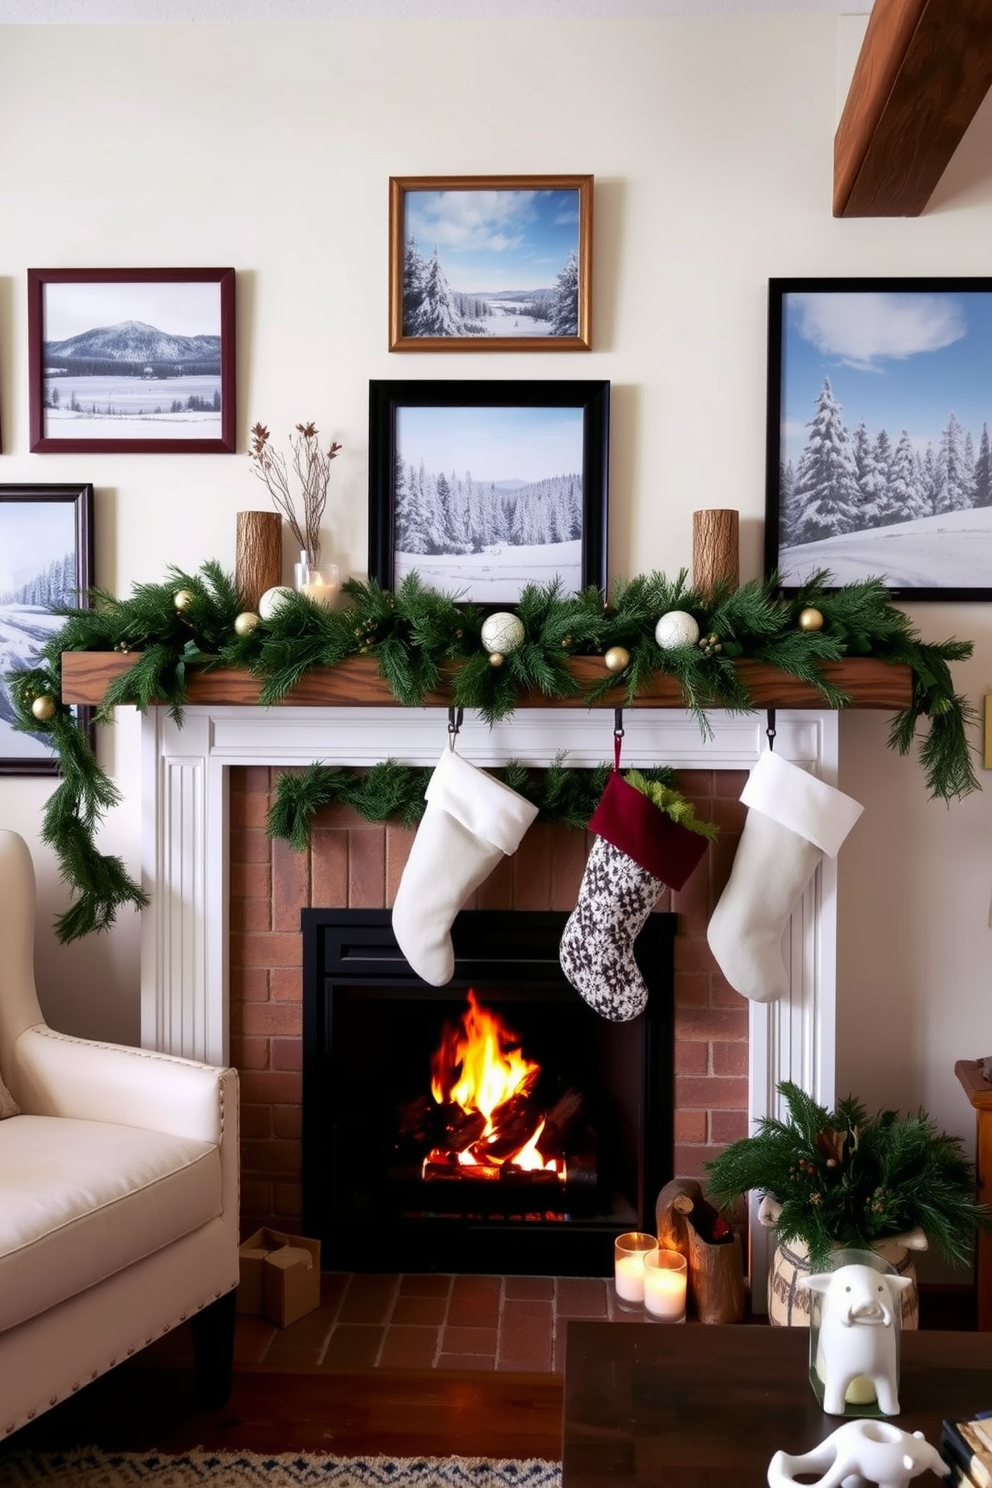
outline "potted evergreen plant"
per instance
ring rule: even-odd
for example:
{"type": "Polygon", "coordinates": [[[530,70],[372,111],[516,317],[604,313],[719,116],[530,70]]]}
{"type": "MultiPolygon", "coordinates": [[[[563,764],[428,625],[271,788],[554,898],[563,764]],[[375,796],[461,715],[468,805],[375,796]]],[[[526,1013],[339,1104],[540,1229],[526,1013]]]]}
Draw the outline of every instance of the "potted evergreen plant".
{"type": "MultiPolygon", "coordinates": [[[[718,1207],[729,1208],[750,1191],[763,1195],[758,1220],[775,1228],[777,1243],[769,1289],[769,1317],[772,1322],[808,1324],[808,1291],[795,1285],[801,1272],[825,1269],[832,1249],[875,1249],[915,1280],[908,1252],[932,1247],[953,1264],[969,1263],[977,1230],[992,1227],[992,1209],[977,1201],[975,1169],[963,1151],[961,1139],[940,1131],[924,1111],[904,1116],[891,1109],[870,1115],[861,1101],[850,1095],[829,1112],[791,1081],[778,1086],[787,1110],[786,1118],[762,1117],[755,1134],[730,1144],[718,1158],[706,1164],[709,1194],[718,1207]]],[[[915,1326],[917,1306],[915,1285],[905,1293],[903,1326],[915,1326]]]]}

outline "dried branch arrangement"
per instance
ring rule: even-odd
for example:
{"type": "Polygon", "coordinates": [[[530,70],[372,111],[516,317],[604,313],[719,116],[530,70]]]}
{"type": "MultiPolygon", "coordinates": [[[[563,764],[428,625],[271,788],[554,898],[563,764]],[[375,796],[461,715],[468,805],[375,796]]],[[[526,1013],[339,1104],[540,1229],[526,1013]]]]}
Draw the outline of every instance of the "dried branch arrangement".
{"type": "Polygon", "coordinates": [[[258,422],[252,427],[249,455],[253,463],[253,473],[267,486],[275,506],[288,523],[301,553],[305,553],[310,564],[317,565],[320,554],[320,526],[327,500],[331,463],[342,447],[335,440],[325,452],[319,444],[317,426],[309,422],[297,424],[290,438],[292,453],[292,469],[300,485],[302,500],[302,515],[298,513],[291,487],[286,457],[271,447],[269,429],[258,422]]]}

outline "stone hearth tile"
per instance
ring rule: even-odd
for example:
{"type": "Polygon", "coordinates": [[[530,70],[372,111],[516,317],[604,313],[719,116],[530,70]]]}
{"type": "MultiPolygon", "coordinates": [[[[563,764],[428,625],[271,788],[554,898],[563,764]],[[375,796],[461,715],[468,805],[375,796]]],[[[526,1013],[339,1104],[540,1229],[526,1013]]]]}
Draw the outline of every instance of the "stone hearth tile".
{"type": "Polygon", "coordinates": [[[359,1324],[373,1324],[384,1323],[391,1310],[398,1286],[398,1278],[392,1275],[386,1276],[374,1274],[355,1274],[351,1278],[339,1310],[338,1323],[359,1324]]]}
{"type": "Polygon", "coordinates": [[[604,1318],[608,1317],[607,1281],[601,1278],[559,1278],[557,1290],[557,1313],[559,1317],[604,1318]]]}
{"type": "Polygon", "coordinates": [[[497,1330],[495,1326],[489,1328],[485,1327],[449,1326],[442,1331],[441,1345],[443,1353],[458,1355],[477,1355],[487,1357],[492,1365],[495,1359],[497,1339],[497,1330]]]}
{"type": "Polygon", "coordinates": [[[501,1285],[500,1278],[489,1276],[456,1276],[453,1284],[448,1316],[449,1325],[478,1328],[495,1328],[498,1322],[501,1285]]]}
{"type": "Polygon", "coordinates": [[[450,1294],[453,1277],[449,1275],[421,1273],[413,1273],[400,1276],[400,1296],[435,1297],[442,1297],[446,1300],[450,1294]]]}
{"type": "Polygon", "coordinates": [[[339,1305],[347,1290],[351,1274],[344,1272],[323,1271],[321,1275],[321,1306],[337,1312],[339,1305]]]}
{"type": "Polygon", "coordinates": [[[447,1296],[429,1297],[406,1296],[400,1295],[397,1299],[390,1317],[390,1326],[413,1326],[438,1328],[444,1321],[447,1304],[447,1296]]]}
{"type": "Polygon", "coordinates": [[[505,1299],[514,1299],[554,1300],[554,1277],[540,1276],[536,1277],[518,1276],[506,1276],[503,1283],[505,1299]]]}
{"type": "Polygon", "coordinates": [[[517,1299],[508,1299],[503,1304],[496,1361],[496,1370],[526,1370],[547,1371],[551,1369],[553,1360],[552,1337],[554,1326],[554,1311],[551,1301],[517,1299]]]}
{"type": "Polygon", "coordinates": [[[434,1327],[404,1326],[391,1326],[386,1329],[377,1367],[404,1369],[432,1369],[438,1342],[438,1329],[434,1327]]]}
{"type": "Polygon", "coordinates": [[[494,1370],[494,1361],[493,1356],[452,1354],[443,1353],[438,1356],[436,1366],[437,1370],[487,1372],[494,1370]]]}
{"type": "Polygon", "coordinates": [[[381,1327],[340,1324],[332,1330],[320,1367],[326,1370],[350,1370],[371,1368],[375,1366],[382,1344],[385,1330],[381,1327]]]}
{"type": "Polygon", "coordinates": [[[284,1328],[276,1328],[271,1342],[265,1354],[265,1363],[269,1365],[284,1364],[307,1367],[315,1367],[323,1356],[328,1337],[332,1329],[334,1313],[332,1309],[321,1306],[284,1328]]]}
{"type": "Polygon", "coordinates": [[[276,1331],[275,1326],[259,1315],[238,1314],[236,1321],[234,1360],[235,1366],[260,1363],[271,1345],[276,1331]]]}

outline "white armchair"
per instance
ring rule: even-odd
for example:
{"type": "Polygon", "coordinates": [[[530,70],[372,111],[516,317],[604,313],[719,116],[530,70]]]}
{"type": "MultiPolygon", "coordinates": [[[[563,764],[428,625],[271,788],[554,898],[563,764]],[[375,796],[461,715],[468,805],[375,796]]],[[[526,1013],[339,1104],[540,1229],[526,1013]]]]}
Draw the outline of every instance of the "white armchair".
{"type": "Polygon", "coordinates": [[[198,1377],[203,1394],[214,1405],[224,1399],[230,1383],[238,1273],[238,1093],[236,1072],[158,1053],[60,1035],[45,1024],[37,998],[33,967],[35,879],[28,847],[18,834],[0,830],[0,1074],[22,1113],[0,1122],[0,1439],[186,1319],[191,1319],[198,1377]]]}

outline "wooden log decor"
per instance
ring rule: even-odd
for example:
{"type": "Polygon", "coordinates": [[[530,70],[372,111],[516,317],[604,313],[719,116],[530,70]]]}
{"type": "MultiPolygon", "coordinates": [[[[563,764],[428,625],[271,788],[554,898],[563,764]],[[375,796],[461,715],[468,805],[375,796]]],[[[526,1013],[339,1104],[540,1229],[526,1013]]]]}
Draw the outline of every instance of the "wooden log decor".
{"type": "Polygon", "coordinates": [[[661,1190],[656,1205],[656,1231],[661,1248],[676,1250],[687,1258],[689,1295],[698,1321],[709,1324],[739,1323],[745,1314],[745,1296],[742,1251],[739,1235],[726,1227],[715,1208],[705,1199],[700,1184],[694,1179],[674,1179],[661,1190]]]}
{"type": "Polygon", "coordinates": [[[276,511],[244,511],[237,513],[235,575],[235,582],[242,608],[247,611],[257,611],[259,599],[266,590],[280,584],[282,580],[282,518],[276,511]]]}
{"type": "Polygon", "coordinates": [[[734,509],[705,509],[693,512],[692,523],[693,567],[692,576],[693,588],[705,595],[710,594],[718,583],[726,582],[734,589],[739,588],[739,512],[734,509]]]}

